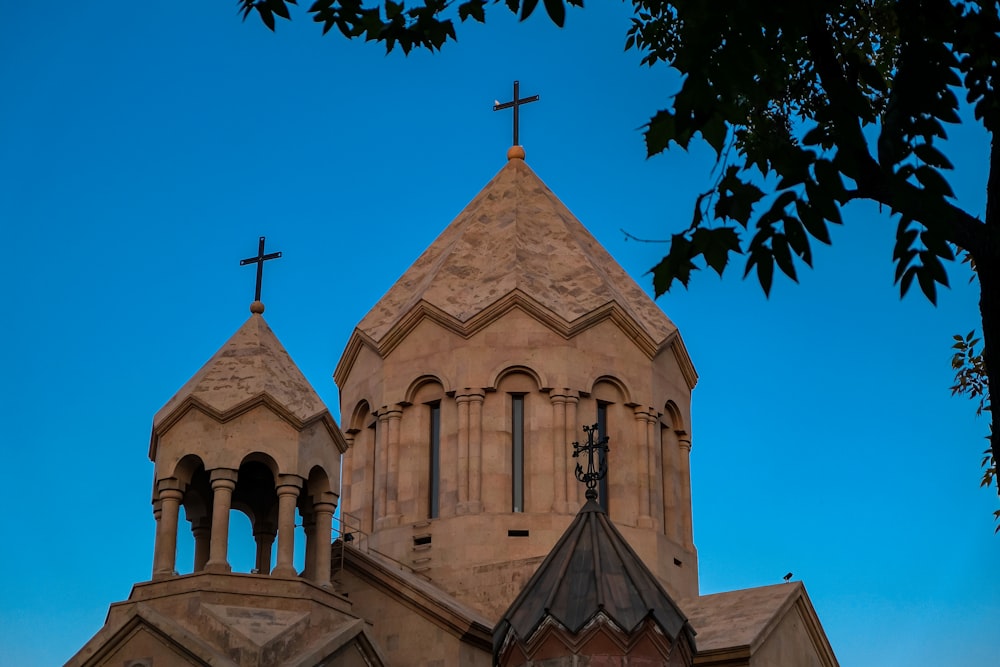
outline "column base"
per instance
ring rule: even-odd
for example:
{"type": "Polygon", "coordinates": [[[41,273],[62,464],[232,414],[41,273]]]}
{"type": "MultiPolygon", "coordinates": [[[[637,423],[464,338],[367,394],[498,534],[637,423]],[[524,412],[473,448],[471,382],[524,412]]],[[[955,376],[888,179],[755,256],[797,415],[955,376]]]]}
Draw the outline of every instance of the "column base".
{"type": "Polygon", "coordinates": [[[293,566],[283,566],[279,565],[273,569],[270,573],[272,577],[291,578],[298,578],[299,575],[293,566]]]}
{"type": "Polygon", "coordinates": [[[210,573],[231,573],[232,569],[228,562],[216,562],[208,561],[205,565],[202,571],[210,573]]]}
{"type": "Polygon", "coordinates": [[[655,526],[655,522],[653,518],[649,516],[639,516],[637,522],[637,527],[645,529],[653,528],[655,526]]]}
{"type": "Polygon", "coordinates": [[[176,576],[177,573],[173,571],[154,571],[152,575],[152,580],[160,580],[176,576]]]}

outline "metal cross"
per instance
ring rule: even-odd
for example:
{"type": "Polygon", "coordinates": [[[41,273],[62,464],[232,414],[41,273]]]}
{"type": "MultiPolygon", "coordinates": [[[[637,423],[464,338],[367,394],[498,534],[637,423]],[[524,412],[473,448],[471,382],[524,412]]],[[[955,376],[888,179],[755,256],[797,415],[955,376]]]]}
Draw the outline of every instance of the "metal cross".
{"type": "Polygon", "coordinates": [[[261,290],[263,267],[264,260],[265,261],[282,257],[281,251],[264,255],[265,236],[259,237],[258,256],[247,258],[240,261],[240,265],[243,266],[254,263],[257,264],[256,280],[255,301],[260,301],[261,297],[261,290]]]}
{"type": "Polygon", "coordinates": [[[540,100],[539,95],[532,96],[523,98],[519,98],[519,81],[515,80],[513,84],[513,100],[509,102],[503,103],[495,102],[492,110],[496,111],[502,110],[513,107],[513,145],[519,145],[519,106],[525,104],[540,100]]]}
{"type": "Polygon", "coordinates": [[[585,473],[581,463],[577,463],[575,473],[578,480],[585,483],[587,487],[585,495],[588,500],[595,500],[599,497],[596,488],[600,480],[605,477],[607,470],[606,454],[609,450],[607,444],[609,440],[608,436],[601,437],[595,442],[595,435],[599,436],[597,423],[592,426],[583,426],[583,430],[587,433],[588,441],[584,446],[576,442],[572,443],[574,450],[572,457],[576,458],[585,451],[588,456],[588,465],[585,473]],[[595,467],[595,451],[598,457],[598,462],[595,467]]]}

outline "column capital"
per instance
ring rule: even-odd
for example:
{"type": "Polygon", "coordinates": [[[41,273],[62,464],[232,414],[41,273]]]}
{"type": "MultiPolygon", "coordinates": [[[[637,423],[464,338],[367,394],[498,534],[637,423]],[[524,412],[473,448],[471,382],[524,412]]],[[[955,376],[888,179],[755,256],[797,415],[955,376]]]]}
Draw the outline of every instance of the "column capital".
{"type": "Polygon", "coordinates": [[[236,469],[219,467],[209,471],[210,480],[214,487],[216,480],[227,480],[235,483],[238,477],[238,472],[236,469]]]}
{"type": "Polygon", "coordinates": [[[313,513],[330,513],[331,515],[335,512],[336,508],[336,503],[332,502],[318,502],[313,504],[313,513]]]}
{"type": "Polygon", "coordinates": [[[570,388],[552,388],[549,392],[550,401],[556,402],[558,398],[560,402],[579,402],[579,392],[570,388]]]}
{"type": "Polygon", "coordinates": [[[181,490],[173,488],[167,488],[165,489],[161,489],[159,493],[159,499],[161,503],[161,509],[162,507],[162,501],[167,500],[175,500],[179,502],[183,499],[183,493],[181,490]]]}
{"type": "Polygon", "coordinates": [[[691,436],[687,432],[683,431],[676,431],[678,442],[680,448],[690,452],[692,447],[691,436]]]}
{"type": "Polygon", "coordinates": [[[156,484],[157,494],[158,498],[162,498],[165,491],[175,491],[182,494],[187,485],[179,481],[178,479],[172,477],[163,479],[157,480],[156,484]]]}
{"type": "Polygon", "coordinates": [[[290,474],[279,474],[276,480],[276,490],[278,495],[293,494],[298,495],[299,491],[304,485],[304,479],[298,475],[290,474]]]}
{"type": "Polygon", "coordinates": [[[378,410],[377,415],[379,422],[387,421],[391,419],[400,419],[402,414],[402,406],[398,404],[394,404],[390,406],[388,405],[383,406],[378,410]]]}
{"type": "Polygon", "coordinates": [[[637,420],[641,419],[646,421],[655,422],[658,418],[658,413],[655,408],[648,406],[637,405],[639,406],[634,406],[633,410],[637,420]]]}
{"type": "Polygon", "coordinates": [[[484,400],[486,391],[480,388],[466,387],[455,391],[455,398],[456,402],[480,402],[484,400]]]}

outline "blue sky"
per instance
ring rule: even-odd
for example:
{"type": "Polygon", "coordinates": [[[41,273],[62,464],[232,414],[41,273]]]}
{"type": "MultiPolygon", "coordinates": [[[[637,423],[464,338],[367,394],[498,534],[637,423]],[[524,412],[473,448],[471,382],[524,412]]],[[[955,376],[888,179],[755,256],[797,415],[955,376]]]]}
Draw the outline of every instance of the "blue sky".
{"type": "MultiPolygon", "coordinates": [[[[689,223],[693,199],[708,184],[712,156],[701,148],[645,159],[640,127],[678,87],[670,70],[640,68],[638,53],[622,51],[629,6],[603,2],[572,14],[561,32],[540,15],[520,25],[498,7],[487,26],[464,26],[442,54],[402,54],[320,33],[304,16],[271,34],[256,20],[240,23],[234,3],[5,4],[0,33],[0,223],[4,248],[0,281],[6,288],[1,352],[5,378],[0,414],[5,481],[0,487],[4,548],[0,554],[0,665],[49,665],[64,662],[102,626],[109,603],[127,598],[131,584],[150,577],[154,525],[149,503],[152,466],[146,455],[152,416],[244,321],[253,292],[253,271],[237,261],[255,253],[259,234],[285,256],[265,271],[266,318],[336,416],[338,400],[331,374],[354,326],[403,271],[503,164],[510,137],[510,113],[491,113],[492,101],[509,99],[512,79],[542,100],[523,109],[521,137],[531,166],[642,286],[665,247],[627,240],[621,229],[643,238],[663,238],[689,223]]],[[[893,221],[872,206],[853,205],[798,286],[780,280],[767,301],[754,282],[700,272],[690,288],[657,301],[680,328],[701,378],[694,395],[693,448],[694,525],[703,593],[774,583],[789,571],[804,582],[843,666],[987,664],[1000,610],[1000,590],[987,584],[1000,559],[990,515],[997,496],[977,487],[986,426],[970,402],[949,396],[951,336],[978,326],[977,292],[958,266],[936,309],[914,294],[901,302],[892,281],[893,221]]],[[[949,154],[958,167],[951,184],[973,215],[984,210],[987,137],[972,127],[953,128],[949,154]]]]}

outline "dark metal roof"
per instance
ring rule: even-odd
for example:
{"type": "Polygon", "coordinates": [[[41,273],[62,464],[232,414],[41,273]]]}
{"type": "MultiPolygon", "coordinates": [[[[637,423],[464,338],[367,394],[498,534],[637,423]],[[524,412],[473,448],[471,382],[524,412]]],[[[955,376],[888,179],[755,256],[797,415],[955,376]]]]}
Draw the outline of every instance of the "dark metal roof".
{"type": "Polygon", "coordinates": [[[673,643],[683,632],[694,648],[694,632],[685,616],[622,536],[596,501],[590,500],[584,506],[493,630],[495,656],[511,631],[522,641],[527,641],[546,618],[551,618],[576,635],[596,614],[602,613],[629,634],[650,616],[673,643]]]}

